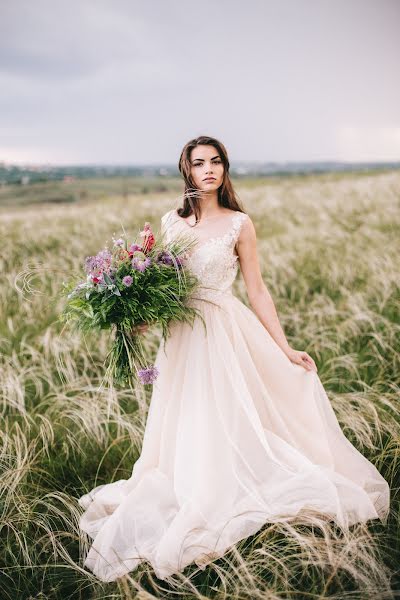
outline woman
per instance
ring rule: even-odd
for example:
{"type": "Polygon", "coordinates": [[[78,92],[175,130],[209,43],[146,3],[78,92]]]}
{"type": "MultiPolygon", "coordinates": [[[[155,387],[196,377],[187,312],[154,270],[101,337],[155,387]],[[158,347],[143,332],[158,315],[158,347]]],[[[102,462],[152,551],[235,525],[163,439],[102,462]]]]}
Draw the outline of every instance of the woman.
{"type": "Polygon", "coordinates": [[[111,581],[135,569],[141,560],[149,560],[159,578],[164,579],[193,562],[202,568],[223,554],[238,541],[256,532],[266,523],[317,513],[343,527],[377,518],[386,522],[389,508],[389,486],[377,470],[344,436],[318,375],[314,359],[306,352],[291,348],[280,325],[273,301],[262,279],[257,254],[255,229],[251,218],[242,210],[229,178],[229,161],[224,145],[214,138],[202,136],[185,145],[178,165],[185,182],[184,206],[169,211],[161,217],[162,233],[169,239],[184,232],[193,234],[197,241],[188,258],[187,266],[200,278],[201,286],[191,301],[200,309],[205,322],[197,318],[192,329],[188,324],[174,323],[167,342],[161,341],[155,362],[161,372],[153,388],[141,453],[129,479],[98,486],[78,500],[85,510],[79,525],[94,539],[84,564],[104,581],[111,581]],[[231,293],[239,264],[252,310],[231,293]]]}

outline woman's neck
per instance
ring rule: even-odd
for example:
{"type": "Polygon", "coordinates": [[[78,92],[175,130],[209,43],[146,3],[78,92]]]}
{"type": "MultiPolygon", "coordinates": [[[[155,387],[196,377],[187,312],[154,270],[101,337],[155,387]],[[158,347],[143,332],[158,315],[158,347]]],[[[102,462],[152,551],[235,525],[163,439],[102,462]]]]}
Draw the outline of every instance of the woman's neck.
{"type": "Polygon", "coordinates": [[[202,197],[200,202],[202,218],[208,218],[216,215],[221,212],[221,208],[218,202],[218,196],[216,192],[212,194],[204,194],[202,197]]]}

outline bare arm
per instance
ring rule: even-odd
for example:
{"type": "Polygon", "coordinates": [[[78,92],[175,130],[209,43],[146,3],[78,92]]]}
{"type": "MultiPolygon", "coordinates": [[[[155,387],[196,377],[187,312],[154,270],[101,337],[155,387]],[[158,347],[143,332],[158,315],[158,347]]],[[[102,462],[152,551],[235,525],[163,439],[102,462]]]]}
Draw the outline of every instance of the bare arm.
{"type": "Polygon", "coordinates": [[[317,370],[314,360],[306,352],[294,350],[289,344],[286,338],[278,317],[277,311],[270,293],[265,284],[262,278],[258,257],[256,233],[254,225],[249,216],[243,223],[236,246],[239,257],[240,267],[246,287],[249,302],[255,313],[261,322],[279,346],[292,362],[303,365],[307,370],[317,370]]]}

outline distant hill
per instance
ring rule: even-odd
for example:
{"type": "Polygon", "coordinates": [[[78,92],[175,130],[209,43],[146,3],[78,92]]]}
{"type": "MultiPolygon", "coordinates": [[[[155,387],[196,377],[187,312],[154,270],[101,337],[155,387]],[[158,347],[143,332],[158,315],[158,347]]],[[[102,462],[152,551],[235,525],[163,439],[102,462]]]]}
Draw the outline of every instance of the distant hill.
{"type": "MultiPolygon", "coordinates": [[[[69,181],[77,179],[125,177],[172,177],[180,175],[177,167],[171,164],[114,166],[106,165],[76,165],[64,166],[28,165],[22,166],[0,162],[0,185],[15,184],[23,185],[37,182],[60,181],[69,181]]],[[[400,169],[400,162],[340,162],[334,161],[312,162],[243,162],[232,162],[230,172],[233,177],[258,177],[262,176],[311,174],[318,173],[360,171],[369,171],[393,169],[400,169]]]]}

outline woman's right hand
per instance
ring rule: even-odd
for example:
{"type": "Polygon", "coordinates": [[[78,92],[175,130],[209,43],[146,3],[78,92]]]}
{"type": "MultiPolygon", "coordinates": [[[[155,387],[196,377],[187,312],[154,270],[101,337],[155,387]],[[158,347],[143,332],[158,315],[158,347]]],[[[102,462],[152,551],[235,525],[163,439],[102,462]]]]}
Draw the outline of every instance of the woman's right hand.
{"type": "Polygon", "coordinates": [[[142,334],[146,332],[149,327],[149,324],[145,323],[141,323],[132,328],[132,333],[135,334],[142,334]]]}

